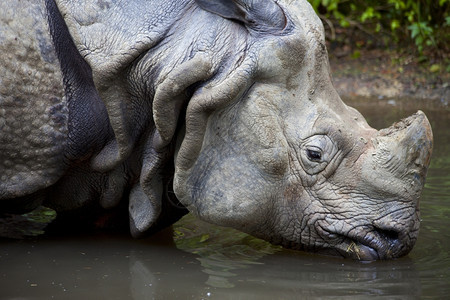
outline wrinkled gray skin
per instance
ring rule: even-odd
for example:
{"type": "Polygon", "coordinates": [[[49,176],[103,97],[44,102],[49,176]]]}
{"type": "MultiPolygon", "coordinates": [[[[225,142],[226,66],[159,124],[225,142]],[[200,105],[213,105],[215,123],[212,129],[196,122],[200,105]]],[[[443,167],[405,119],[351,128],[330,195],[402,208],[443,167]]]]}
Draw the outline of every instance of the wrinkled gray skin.
{"type": "Polygon", "coordinates": [[[103,0],[9,1],[0,3],[0,35],[3,59],[0,89],[0,175],[0,207],[5,211],[28,209],[44,204],[61,212],[95,206],[109,208],[128,202],[132,235],[138,236],[174,221],[185,212],[170,192],[190,211],[208,222],[232,227],[286,247],[366,260],[394,258],[407,254],[416,242],[419,228],[419,200],[432,150],[431,126],[422,111],[381,131],[371,128],[357,111],[342,102],[332,86],[322,24],[307,1],[295,0],[211,0],[137,0],[131,1],[103,0]]]}

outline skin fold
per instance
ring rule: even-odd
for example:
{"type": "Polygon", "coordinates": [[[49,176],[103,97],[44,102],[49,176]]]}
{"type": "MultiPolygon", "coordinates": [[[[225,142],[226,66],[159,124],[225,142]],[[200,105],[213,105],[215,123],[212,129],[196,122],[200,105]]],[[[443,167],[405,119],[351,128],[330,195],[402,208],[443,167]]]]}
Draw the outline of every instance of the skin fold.
{"type": "MultiPolygon", "coordinates": [[[[144,236],[172,223],[188,211],[211,223],[232,227],[285,247],[364,260],[386,259],[403,256],[413,248],[419,229],[419,201],[432,151],[432,131],[426,116],[420,111],[380,132],[370,127],[360,113],[344,104],[332,85],[322,23],[307,1],[263,0],[91,1],[47,0],[34,2],[32,6],[42,13],[37,17],[25,9],[19,17],[39,23],[43,38],[29,33],[30,52],[38,58],[31,68],[48,82],[33,82],[28,95],[21,90],[8,90],[2,81],[0,103],[13,103],[1,108],[22,121],[17,124],[0,115],[2,147],[1,157],[0,208],[6,212],[31,209],[42,204],[61,212],[81,211],[87,207],[94,216],[108,210],[128,208],[130,231],[134,237],[144,236]],[[35,119],[36,129],[27,131],[24,141],[15,141],[11,136],[24,129],[27,118],[35,119]],[[13,101],[20,95],[26,106],[39,101],[42,111],[27,109],[13,101]],[[46,60],[39,43],[44,40],[53,60],[46,60]],[[41,143],[30,143],[37,135],[41,143]]],[[[0,31],[10,43],[31,25],[13,25],[13,34],[3,24],[0,31]]],[[[12,68],[6,65],[6,75],[16,87],[24,75],[10,76],[12,68]]],[[[14,64],[23,66],[32,59],[28,56],[14,64]]],[[[6,24],[7,13],[2,13],[1,23],[6,24]]]]}

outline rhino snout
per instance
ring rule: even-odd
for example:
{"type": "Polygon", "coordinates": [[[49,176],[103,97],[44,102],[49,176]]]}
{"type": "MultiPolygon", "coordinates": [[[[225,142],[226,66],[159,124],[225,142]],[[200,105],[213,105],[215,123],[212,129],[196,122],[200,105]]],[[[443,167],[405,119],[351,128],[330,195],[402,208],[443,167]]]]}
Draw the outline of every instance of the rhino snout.
{"type": "Polygon", "coordinates": [[[346,236],[349,240],[345,255],[365,260],[384,259],[403,256],[413,248],[418,235],[419,225],[419,198],[424,185],[427,171],[430,161],[433,140],[431,126],[424,113],[419,110],[417,113],[394,124],[388,128],[380,130],[372,140],[373,144],[373,150],[369,152],[361,169],[361,181],[358,186],[366,196],[372,212],[367,211],[368,219],[358,232],[346,236]]]}

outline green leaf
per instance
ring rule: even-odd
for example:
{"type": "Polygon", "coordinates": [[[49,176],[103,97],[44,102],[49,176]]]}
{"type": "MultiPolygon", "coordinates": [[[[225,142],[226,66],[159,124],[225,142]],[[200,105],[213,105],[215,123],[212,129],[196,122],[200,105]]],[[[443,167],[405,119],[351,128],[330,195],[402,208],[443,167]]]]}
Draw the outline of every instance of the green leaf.
{"type": "Polygon", "coordinates": [[[406,12],[405,15],[410,23],[413,23],[414,19],[415,13],[414,11],[408,11],[410,12],[406,12]]]}
{"type": "Polygon", "coordinates": [[[374,17],[374,8],[372,7],[368,7],[363,13],[360,18],[361,22],[365,22],[368,19],[370,19],[374,17]]]}
{"type": "Polygon", "coordinates": [[[394,31],[398,28],[400,27],[400,23],[399,20],[394,19],[394,20],[391,21],[391,30],[394,31]]]}
{"type": "Polygon", "coordinates": [[[376,32],[380,32],[381,30],[381,24],[378,22],[376,25],[375,30],[376,32]]]}
{"type": "Polygon", "coordinates": [[[206,241],[210,238],[209,234],[203,234],[200,239],[199,242],[202,243],[206,241]]]}
{"type": "Polygon", "coordinates": [[[440,65],[438,64],[434,64],[430,66],[429,71],[433,73],[435,73],[440,71],[440,65]]]}
{"type": "Polygon", "coordinates": [[[350,22],[348,20],[344,19],[343,19],[339,21],[340,25],[341,26],[345,28],[349,27],[350,26],[350,22]]]}
{"type": "Polygon", "coordinates": [[[321,3],[321,0],[312,0],[308,1],[310,2],[312,6],[315,10],[317,13],[318,8],[321,3]]]}
{"type": "Polygon", "coordinates": [[[352,53],[351,58],[356,59],[361,57],[361,52],[358,50],[356,50],[352,53]]]}
{"type": "Polygon", "coordinates": [[[405,5],[404,1],[398,0],[389,0],[388,3],[393,4],[394,4],[395,9],[398,10],[402,10],[406,8],[406,3],[405,5]]]}
{"type": "Polygon", "coordinates": [[[417,23],[415,23],[409,26],[408,27],[408,28],[411,32],[411,38],[415,38],[419,35],[420,31],[419,27],[417,23]]]}

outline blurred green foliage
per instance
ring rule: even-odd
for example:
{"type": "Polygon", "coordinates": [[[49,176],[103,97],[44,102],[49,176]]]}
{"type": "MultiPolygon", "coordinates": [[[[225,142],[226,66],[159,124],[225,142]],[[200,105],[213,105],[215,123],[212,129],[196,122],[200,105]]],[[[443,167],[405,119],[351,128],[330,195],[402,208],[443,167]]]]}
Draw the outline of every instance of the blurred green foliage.
{"type": "Polygon", "coordinates": [[[369,35],[376,37],[388,46],[396,45],[409,46],[422,56],[437,55],[442,57],[447,56],[450,46],[450,0],[329,0],[308,0],[322,19],[329,26],[339,25],[343,27],[354,27],[369,35]]]}

